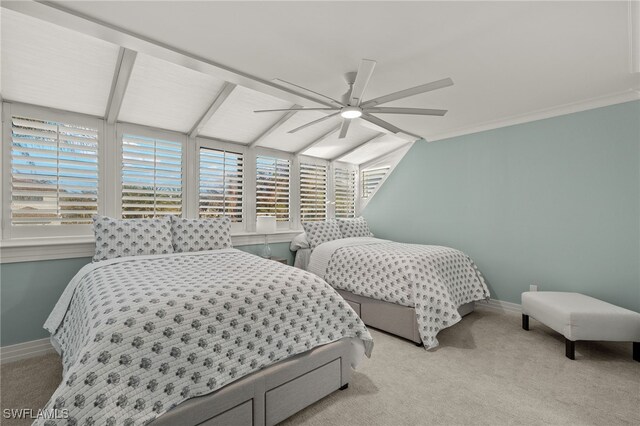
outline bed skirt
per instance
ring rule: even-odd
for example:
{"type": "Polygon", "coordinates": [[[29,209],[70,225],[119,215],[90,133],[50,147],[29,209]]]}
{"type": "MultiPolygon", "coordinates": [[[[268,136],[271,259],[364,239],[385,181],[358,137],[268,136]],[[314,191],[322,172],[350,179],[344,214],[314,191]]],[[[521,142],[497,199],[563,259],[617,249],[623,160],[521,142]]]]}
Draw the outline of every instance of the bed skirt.
{"type": "MultiPolygon", "coordinates": [[[[378,329],[412,341],[417,344],[421,343],[421,340],[414,308],[362,296],[343,290],[337,289],[338,293],[347,301],[360,317],[367,326],[378,329]]],[[[462,317],[474,311],[475,306],[475,302],[470,302],[459,307],[458,311],[462,317]]]]}

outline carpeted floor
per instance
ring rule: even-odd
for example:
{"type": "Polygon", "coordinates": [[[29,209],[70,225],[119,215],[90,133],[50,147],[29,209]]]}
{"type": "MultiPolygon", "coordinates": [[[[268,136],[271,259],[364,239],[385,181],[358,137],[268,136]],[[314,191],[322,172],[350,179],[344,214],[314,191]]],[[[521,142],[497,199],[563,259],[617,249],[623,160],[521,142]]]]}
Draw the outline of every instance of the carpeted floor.
{"type": "MultiPolygon", "coordinates": [[[[577,342],[575,362],[565,358],[563,337],[532,320],[532,331],[527,332],[520,329],[520,316],[479,309],[455,326],[438,334],[441,345],[436,351],[427,352],[404,340],[373,330],[375,346],[372,358],[365,360],[353,377],[348,390],[336,392],[287,420],[286,425],[413,425],[430,424],[463,425],[549,424],[558,425],[611,425],[640,424],[640,364],[631,360],[631,344],[577,342]]],[[[1,366],[1,408],[41,408],[61,381],[59,359],[54,354],[1,366]]],[[[3,419],[1,424],[9,426],[30,423],[3,419]]]]}

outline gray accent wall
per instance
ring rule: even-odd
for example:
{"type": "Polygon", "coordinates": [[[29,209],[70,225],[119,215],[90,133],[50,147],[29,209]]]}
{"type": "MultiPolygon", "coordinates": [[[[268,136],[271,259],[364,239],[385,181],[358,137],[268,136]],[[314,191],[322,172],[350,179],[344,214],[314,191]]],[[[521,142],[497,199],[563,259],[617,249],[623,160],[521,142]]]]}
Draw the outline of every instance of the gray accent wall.
{"type": "MultiPolygon", "coordinates": [[[[49,333],[41,327],[68,283],[83,266],[92,261],[90,257],[70,259],[41,261],[0,264],[0,347],[48,337],[49,333]]],[[[294,258],[289,250],[289,243],[271,243],[272,255],[288,259],[291,266],[294,258]]],[[[255,254],[259,254],[262,245],[237,246],[238,249],[255,254]]]]}
{"type": "Polygon", "coordinates": [[[363,212],[377,237],[416,243],[450,246],[463,251],[474,259],[487,280],[493,298],[520,304],[520,294],[536,283],[540,290],[580,292],[640,312],[640,101],[635,101],[429,143],[416,143],[379,190],[363,212]]]}

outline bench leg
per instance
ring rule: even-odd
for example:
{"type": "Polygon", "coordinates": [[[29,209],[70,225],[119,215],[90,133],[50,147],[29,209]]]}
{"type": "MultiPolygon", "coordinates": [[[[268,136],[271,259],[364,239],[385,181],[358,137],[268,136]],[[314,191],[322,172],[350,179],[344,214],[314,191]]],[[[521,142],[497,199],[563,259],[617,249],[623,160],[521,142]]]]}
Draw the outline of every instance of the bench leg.
{"type": "Polygon", "coordinates": [[[565,353],[566,357],[572,360],[575,360],[575,341],[572,341],[566,338],[565,339],[565,353]]]}
{"type": "Polygon", "coordinates": [[[524,314],[522,314],[522,328],[525,330],[529,330],[529,316],[524,314]]]}
{"type": "Polygon", "coordinates": [[[640,342],[633,342],[633,360],[640,362],[640,342]]]}
{"type": "Polygon", "coordinates": [[[348,389],[349,385],[349,383],[346,383],[346,384],[340,387],[339,390],[344,390],[348,389]]]}

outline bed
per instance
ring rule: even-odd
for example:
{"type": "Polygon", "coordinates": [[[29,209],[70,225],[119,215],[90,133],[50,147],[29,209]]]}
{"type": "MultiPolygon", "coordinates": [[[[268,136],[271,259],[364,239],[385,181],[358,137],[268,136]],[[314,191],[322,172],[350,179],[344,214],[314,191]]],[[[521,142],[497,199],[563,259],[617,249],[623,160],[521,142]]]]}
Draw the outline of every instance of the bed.
{"type": "MultiPolygon", "coordinates": [[[[351,371],[365,355],[369,356],[373,346],[371,337],[359,317],[334,289],[312,274],[234,249],[123,257],[95,262],[84,267],[68,285],[45,324],[52,335],[52,343],[62,356],[63,380],[45,408],[66,410],[70,419],[62,420],[60,424],[132,424],[175,425],[218,424],[269,425],[278,423],[311,403],[348,384],[351,371]]],[[[35,424],[58,424],[52,420],[38,419],[35,424]]]]}
{"type": "Polygon", "coordinates": [[[339,292],[351,305],[366,325],[386,331],[410,340],[429,349],[437,347],[438,343],[436,336],[439,331],[455,324],[464,316],[473,311],[475,302],[488,299],[490,294],[482,276],[471,259],[460,251],[447,247],[399,243],[372,237],[349,237],[322,242],[312,249],[300,243],[304,238],[299,238],[291,248],[305,254],[295,263],[322,278],[339,292]]]}

